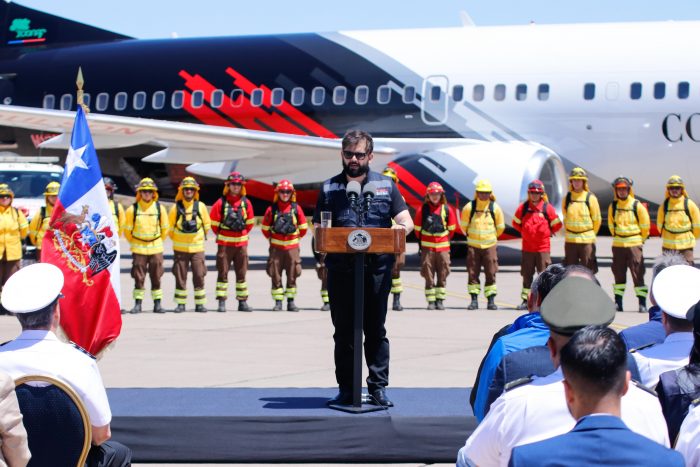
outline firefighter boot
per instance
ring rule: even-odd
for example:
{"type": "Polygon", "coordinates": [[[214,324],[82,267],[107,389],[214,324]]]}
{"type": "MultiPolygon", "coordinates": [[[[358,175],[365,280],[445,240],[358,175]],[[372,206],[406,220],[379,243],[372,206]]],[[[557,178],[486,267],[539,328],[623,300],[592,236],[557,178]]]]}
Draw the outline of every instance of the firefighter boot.
{"type": "Polygon", "coordinates": [[[155,299],[154,302],[154,307],[153,312],[156,313],[163,313],[166,311],[162,308],[161,304],[161,300],[159,299],[155,299]]]}
{"type": "Polygon", "coordinates": [[[251,307],[248,305],[246,300],[239,300],[238,311],[245,312],[251,312],[253,311],[251,307]]]}
{"type": "Polygon", "coordinates": [[[321,306],[320,311],[330,311],[330,307],[329,303],[324,303],[322,307],[321,306]]]}
{"type": "Polygon", "coordinates": [[[487,298],[488,302],[487,303],[487,309],[490,310],[497,310],[498,308],[496,304],[495,303],[495,295],[492,295],[487,298]]]}
{"type": "Polygon", "coordinates": [[[623,297],[620,295],[615,295],[615,297],[616,311],[621,312],[623,311],[623,297]]]}
{"type": "Polygon", "coordinates": [[[470,304],[467,308],[469,310],[474,310],[478,309],[478,295],[476,294],[471,294],[471,298],[472,300],[470,304]]]}
{"type": "Polygon", "coordinates": [[[281,300],[277,300],[276,299],[275,304],[272,310],[273,311],[282,311],[282,302],[281,300]]]}
{"type": "Polygon", "coordinates": [[[136,299],[133,307],[130,311],[131,314],[136,314],[141,313],[142,309],[142,300],[136,299]]]}
{"type": "Polygon", "coordinates": [[[638,297],[639,303],[639,307],[638,309],[639,313],[647,313],[646,298],[644,297],[638,297]]]}
{"type": "Polygon", "coordinates": [[[219,299],[218,302],[217,312],[226,312],[226,304],[225,306],[226,300],[224,299],[219,299]]]}
{"type": "Polygon", "coordinates": [[[428,302],[427,310],[436,310],[436,305],[435,301],[432,301],[428,302]]]}
{"type": "Polygon", "coordinates": [[[521,304],[517,306],[516,310],[528,310],[528,305],[527,300],[523,300],[521,304]]]}
{"type": "Polygon", "coordinates": [[[180,313],[185,312],[185,305],[183,304],[177,304],[176,308],[174,310],[175,313],[180,313]]]}
{"type": "Polygon", "coordinates": [[[437,299],[436,302],[436,309],[439,310],[445,310],[444,303],[443,305],[443,300],[439,299],[437,299]]]}
{"type": "Polygon", "coordinates": [[[400,293],[395,293],[397,294],[393,294],[393,304],[392,309],[396,311],[401,311],[404,309],[403,308],[400,301],[400,293]]]}
{"type": "Polygon", "coordinates": [[[208,311],[204,306],[203,304],[197,304],[195,307],[195,312],[201,313],[205,313],[208,311]]]}
{"type": "Polygon", "coordinates": [[[295,300],[290,298],[287,302],[287,311],[292,312],[298,312],[299,310],[299,308],[295,305],[294,301],[295,300]]]}

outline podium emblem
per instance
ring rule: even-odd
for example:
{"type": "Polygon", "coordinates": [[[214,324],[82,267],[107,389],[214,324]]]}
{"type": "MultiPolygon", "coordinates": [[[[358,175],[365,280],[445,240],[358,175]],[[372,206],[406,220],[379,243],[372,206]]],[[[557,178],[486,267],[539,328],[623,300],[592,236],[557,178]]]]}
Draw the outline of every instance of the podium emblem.
{"type": "Polygon", "coordinates": [[[367,250],[370,246],[372,242],[372,237],[368,231],[359,229],[351,231],[348,237],[348,245],[354,250],[358,251],[362,251],[367,250]]]}

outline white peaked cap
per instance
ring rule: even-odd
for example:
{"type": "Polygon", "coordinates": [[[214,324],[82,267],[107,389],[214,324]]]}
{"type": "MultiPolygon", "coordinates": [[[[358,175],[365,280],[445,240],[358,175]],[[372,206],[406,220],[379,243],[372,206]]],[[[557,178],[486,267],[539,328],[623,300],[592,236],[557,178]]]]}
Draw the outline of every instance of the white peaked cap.
{"type": "Polygon", "coordinates": [[[675,265],[663,269],[654,279],[652,286],[653,298],[662,311],[671,316],[681,319],[688,319],[688,312],[700,299],[700,270],[687,265],[675,265]]]}
{"type": "Polygon", "coordinates": [[[40,310],[53,302],[60,294],[64,284],[64,277],[62,271],[53,264],[43,263],[37,263],[22,268],[8,279],[2,290],[1,303],[6,310],[13,313],[29,313],[40,310]]]}

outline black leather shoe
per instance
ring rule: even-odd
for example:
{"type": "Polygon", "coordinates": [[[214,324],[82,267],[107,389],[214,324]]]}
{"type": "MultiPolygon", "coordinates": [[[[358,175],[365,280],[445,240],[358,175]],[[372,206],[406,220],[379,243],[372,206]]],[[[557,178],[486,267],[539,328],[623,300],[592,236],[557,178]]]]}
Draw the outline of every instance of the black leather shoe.
{"type": "Polygon", "coordinates": [[[351,392],[349,391],[340,390],[336,396],[326,402],[327,405],[352,405],[353,401],[353,397],[351,392]]]}
{"type": "Polygon", "coordinates": [[[383,387],[379,389],[377,389],[371,393],[372,397],[371,403],[385,407],[393,407],[394,403],[386,397],[386,391],[383,387]]]}

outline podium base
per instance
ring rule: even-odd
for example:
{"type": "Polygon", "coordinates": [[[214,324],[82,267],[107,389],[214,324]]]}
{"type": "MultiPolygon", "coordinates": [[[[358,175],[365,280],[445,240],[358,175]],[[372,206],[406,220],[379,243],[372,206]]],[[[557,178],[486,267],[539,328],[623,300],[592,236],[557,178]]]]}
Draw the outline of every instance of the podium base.
{"type": "Polygon", "coordinates": [[[327,406],[328,408],[348,413],[358,414],[365,413],[389,409],[386,407],[380,406],[367,403],[363,403],[363,404],[359,406],[351,405],[329,404],[327,406]]]}

